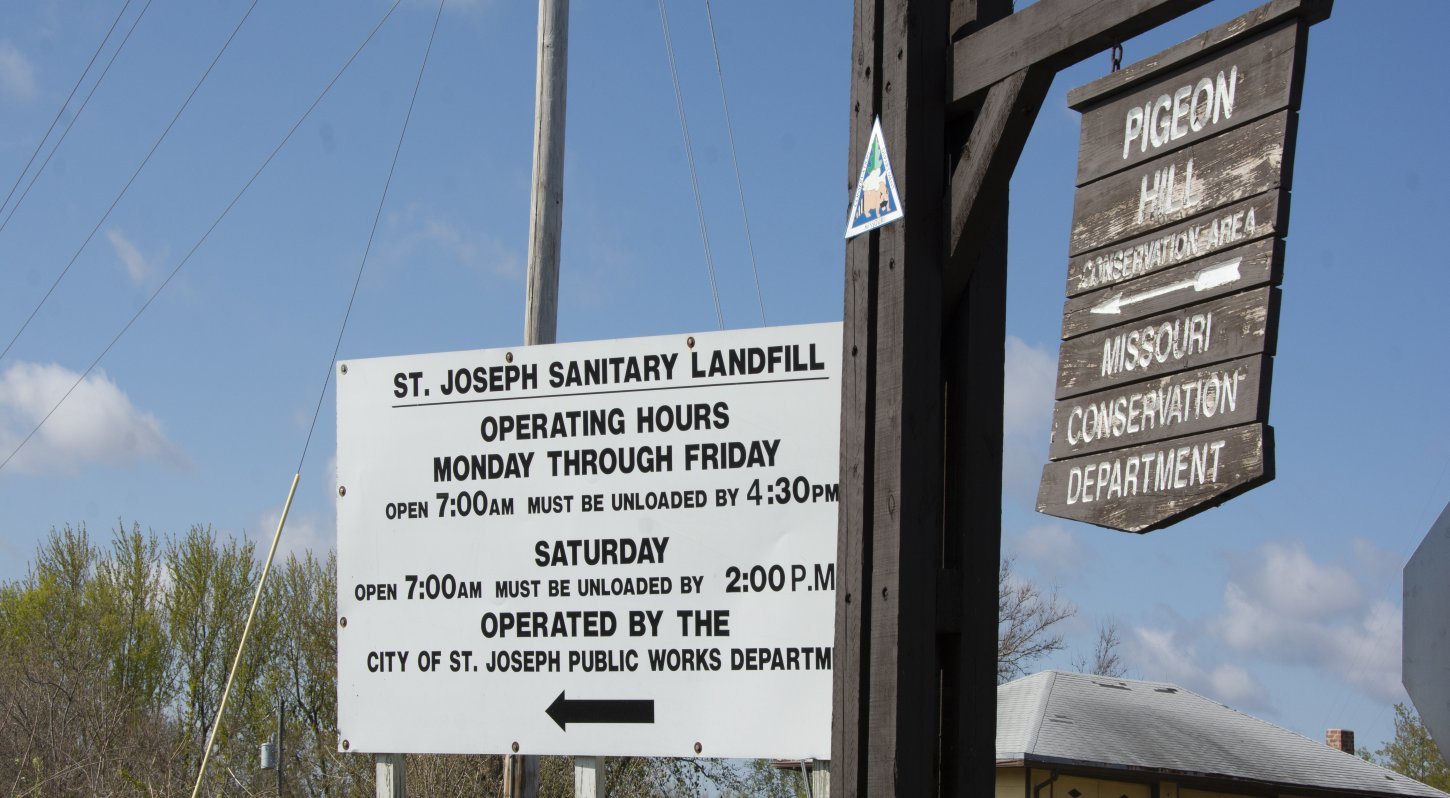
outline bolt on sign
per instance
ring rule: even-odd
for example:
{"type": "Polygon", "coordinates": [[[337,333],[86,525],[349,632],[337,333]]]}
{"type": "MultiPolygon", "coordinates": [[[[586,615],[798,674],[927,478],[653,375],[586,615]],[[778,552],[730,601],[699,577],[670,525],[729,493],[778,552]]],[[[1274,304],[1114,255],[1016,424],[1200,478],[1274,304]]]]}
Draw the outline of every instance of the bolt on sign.
{"type": "Polygon", "coordinates": [[[825,758],[829,756],[838,478],[841,324],[826,324],[346,361],[338,373],[338,724],[342,748],[363,752],[825,758]]]}
{"type": "Polygon", "coordinates": [[[1069,93],[1069,105],[1083,114],[1051,444],[1036,503],[1039,512],[1135,533],[1161,528],[1273,479],[1273,436],[1267,421],[1298,109],[1309,26],[1329,16],[1330,2],[1277,0],[1185,42],[1069,93]]]}

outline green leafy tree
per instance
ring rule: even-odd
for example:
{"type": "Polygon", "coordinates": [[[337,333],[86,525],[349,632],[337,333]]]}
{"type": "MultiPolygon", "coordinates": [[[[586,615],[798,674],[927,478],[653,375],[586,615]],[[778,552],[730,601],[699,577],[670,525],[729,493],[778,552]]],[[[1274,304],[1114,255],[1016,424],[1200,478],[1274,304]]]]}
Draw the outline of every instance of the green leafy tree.
{"type": "MultiPolygon", "coordinates": [[[[251,541],[219,540],[212,528],[196,526],[166,545],[164,559],[171,580],[165,604],[170,634],[171,670],[176,698],[173,712],[185,745],[182,763],[194,773],[198,767],[219,706],[261,571],[251,541]]],[[[269,737],[275,725],[275,695],[266,690],[262,678],[276,647],[278,620],[277,607],[264,602],[253,621],[248,644],[235,676],[227,710],[208,768],[208,789],[251,784],[256,745],[269,737]]]]}
{"type": "Polygon", "coordinates": [[[1434,741],[1414,710],[1402,702],[1394,705],[1395,719],[1395,737],[1376,752],[1375,760],[1383,766],[1438,789],[1450,791],[1450,766],[1441,755],[1434,741]]]}
{"type": "Polygon", "coordinates": [[[167,793],[172,776],[168,726],[162,710],[167,698],[160,616],[160,590],[154,537],[118,529],[110,556],[92,544],[85,529],[66,528],[52,532],[40,546],[34,566],[24,579],[0,589],[0,761],[14,766],[8,783],[11,794],[105,794],[117,791],[167,793]]]}
{"type": "Polygon", "coordinates": [[[113,538],[110,557],[97,562],[95,588],[98,602],[104,607],[103,622],[97,631],[110,655],[108,686],[112,693],[123,697],[139,710],[161,712],[169,697],[166,671],[167,647],[163,601],[163,572],[158,542],[154,535],[143,535],[138,523],[128,532],[121,526],[113,538]]]}
{"type": "MultiPolygon", "coordinates": [[[[372,769],[368,758],[338,752],[336,684],[336,556],[332,552],[321,562],[309,551],[301,557],[290,555],[285,562],[275,565],[263,601],[274,609],[278,622],[273,655],[265,678],[266,694],[284,696],[287,704],[287,739],[284,744],[284,781],[292,795],[319,796],[366,792],[371,783],[372,769]]],[[[434,784],[426,774],[409,772],[410,782],[420,794],[465,794],[447,784],[434,784]]]]}

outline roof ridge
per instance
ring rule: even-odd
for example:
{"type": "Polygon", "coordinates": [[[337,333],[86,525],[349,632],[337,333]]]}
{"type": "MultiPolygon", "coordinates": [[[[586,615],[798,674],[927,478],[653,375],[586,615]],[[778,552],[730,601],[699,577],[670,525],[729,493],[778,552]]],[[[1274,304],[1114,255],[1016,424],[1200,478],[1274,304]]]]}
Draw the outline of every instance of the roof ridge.
{"type": "MultiPolygon", "coordinates": [[[[1223,703],[1225,708],[1237,714],[1261,724],[1296,737],[1312,745],[1322,746],[1328,752],[1352,757],[1357,763],[1368,765],[1379,771],[1382,775],[1391,780],[1401,780],[1424,786],[1438,791],[1438,788],[1434,787],[1407,775],[1391,769],[1371,759],[1366,759],[1353,752],[1347,752],[1329,745],[1325,742],[1307,736],[1259,717],[1247,713],[1223,703]]],[[[1200,696],[1206,700],[1213,701],[1207,697],[1200,696]]],[[[1444,791],[1439,791],[1445,794],[1450,795],[1444,791]]]]}
{"type": "Polygon", "coordinates": [[[1058,675],[1057,670],[1046,671],[1048,678],[1048,683],[1042,694],[1040,710],[1030,729],[1027,750],[1032,751],[1036,750],[1042,726],[1058,675]]]}

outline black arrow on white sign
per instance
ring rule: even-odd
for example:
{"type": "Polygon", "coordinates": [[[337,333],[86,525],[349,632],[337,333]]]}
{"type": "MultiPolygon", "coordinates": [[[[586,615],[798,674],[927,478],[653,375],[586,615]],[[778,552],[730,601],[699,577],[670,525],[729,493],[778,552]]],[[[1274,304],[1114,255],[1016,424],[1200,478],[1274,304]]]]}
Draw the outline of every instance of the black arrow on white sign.
{"type": "Polygon", "coordinates": [[[545,712],[566,732],[568,723],[654,723],[654,700],[567,700],[563,690],[559,695],[545,712]]]}

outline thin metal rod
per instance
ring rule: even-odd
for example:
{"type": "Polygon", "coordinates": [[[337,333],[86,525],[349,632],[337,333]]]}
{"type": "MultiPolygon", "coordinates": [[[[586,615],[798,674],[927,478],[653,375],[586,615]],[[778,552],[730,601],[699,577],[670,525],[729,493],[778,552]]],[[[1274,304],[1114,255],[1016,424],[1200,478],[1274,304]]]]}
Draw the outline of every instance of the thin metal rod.
{"type": "Polygon", "coordinates": [[[264,589],[266,580],[272,564],[280,537],[289,513],[300,479],[300,470],[294,476],[273,538],[268,553],[227,679],[218,710],[208,737],[202,760],[191,796],[196,798],[205,774],[212,748],[223,719],[234,677],[247,642],[251,626],[264,589]]]}

